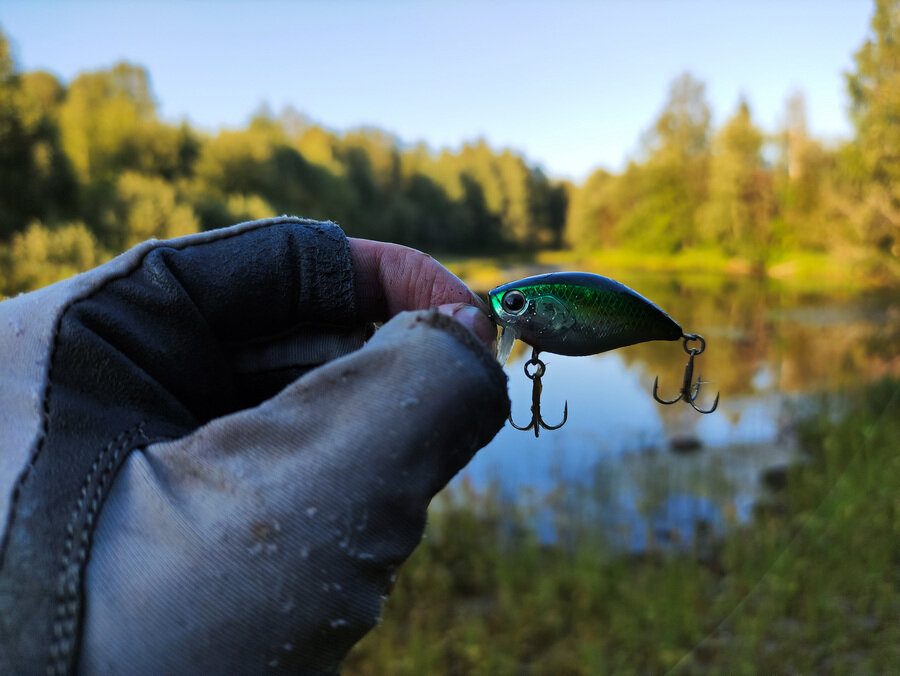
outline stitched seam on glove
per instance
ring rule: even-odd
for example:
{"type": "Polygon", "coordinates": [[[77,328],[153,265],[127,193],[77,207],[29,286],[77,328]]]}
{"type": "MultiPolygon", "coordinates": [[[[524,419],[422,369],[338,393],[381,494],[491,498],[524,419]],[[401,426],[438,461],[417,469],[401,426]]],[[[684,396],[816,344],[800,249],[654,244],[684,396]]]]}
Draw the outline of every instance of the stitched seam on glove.
{"type": "Polygon", "coordinates": [[[142,422],[120,434],[98,453],[82,484],[81,492],[66,527],[67,535],[57,583],[57,595],[53,626],[54,641],[49,650],[47,674],[64,674],[74,670],[80,646],[80,636],[76,630],[83,613],[83,584],[94,528],[112,481],[131,451],[154,442],[145,435],[142,422]]]}
{"type": "MultiPolygon", "coordinates": [[[[42,417],[41,426],[33,451],[16,482],[12,492],[9,509],[0,544],[0,571],[3,568],[13,525],[15,521],[18,501],[20,500],[22,488],[27,481],[32,468],[42,452],[47,435],[50,414],[49,407],[55,358],[58,346],[58,337],[63,322],[70,309],[77,304],[91,298],[104,290],[108,285],[131,275],[143,265],[147,256],[163,247],[183,250],[209,243],[203,242],[198,244],[193,241],[184,241],[182,246],[177,246],[178,243],[159,242],[159,245],[150,248],[130,266],[120,273],[109,278],[88,293],[71,298],[60,310],[51,335],[52,348],[48,362],[47,375],[42,396],[42,417]]],[[[217,242],[240,236],[250,231],[265,227],[290,223],[301,225],[319,225],[329,223],[291,217],[283,217],[259,222],[258,227],[238,230],[223,234],[220,239],[210,240],[217,242]]]]}
{"type": "MultiPolygon", "coordinates": [[[[202,234],[168,242],[148,243],[129,260],[123,261],[123,269],[109,272],[97,279],[94,287],[70,298],[59,308],[48,337],[49,344],[40,410],[40,426],[31,445],[30,455],[21,470],[11,493],[7,521],[0,546],[0,595],[4,602],[13,602],[14,617],[0,618],[0,627],[11,630],[0,642],[0,665],[29,670],[45,665],[50,670],[75,670],[78,658],[77,644],[58,640],[69,636],[80,642],[84,608],[78,584],[72,611],[66,588],[70,580],[62,574],[55,575],[54,570],[64,556],[70,556],[70,566],[75,565],[77,583],[83,583],[89,553],[86,549],[83,563],[73,559],[70,552],[63,553],[65,540],[71,535],[65,531],[67,513],[78,500],[78,476],[83,472],[95,482],[103,473],[95,474],[93,464],[102,465],[102,461],[92,458],[87,447],[79,450],[81,468],[71,481],[61,478],[70,497],[50,496],[57,514],[50,518],[56,521],[54,540],[42,544],[43,554],[29,552],[37,545],[25,531],[24,548],[12,546],[20,541],[14,533],[18,529],[40,527],[43,507],[31,503],[36,473],[48,474],[47,448],[54,448],[65,456],[66,448],[56,448],[52,437],[57,411],[54,403],[59,379],[58,372],[67,370],[59,354],[65,347],[62,336],[74,309],[100,295],[111,285],[139,272],[151,254],[164,250],[179,252],[226,241],[271,227],[298,226],[308,228],[310,237],[325,236],[337,243],[342,241],[348,265],[347,243],[342,233],[336,224],[288,217],[238,225],[211,238],[202,234]],[[35,594],[33,607],[15,612],[16,599],[24,593],[35,594]],[[37,630],[27,641],[4,644],[23,631],[37,630]],[[39,570],[27,566],[35,556],[45,559],[47,567],[39,570]],[[59,666],[54,660],[69,650],[68,661],[59,666]],[[54,637],[55,619],[65,620],[57,624],[60,636],[54,637]],[[61,585],[54,589],[51,585],[55,578],[61,585]],[[65,499],[65,505],[58,504],[61,498],[65,499]],[[11,648],[7,656],[3,647],[11,648]],[[74,620],[70,627],[66,620],[74,620]]],[[[81,505],[81,511],[90,522],[85,532],[72,527],[72,539],[86,533],[88,549],[103,497],[114,479],[117,467],[113,467],[104,479],[105,488],[95,495],[97,499],[96,512],[93,507],[93,499],[81,505]]],[[[114,465],[128,457],[128,449],[120,450],[114,465]]],[[[73,539],[72,549],[77,549],[81,541],[73,539]]],[[[342,267],[345,278],[353,272],[342,267]]],[[[108,449],[117,447],[114,439],[108,449]]],[[[150,426],[150,433],[159,436],[150,426]]],[[[352,282],[347,286],[352,294],[352,282]]],[[[136,424],[134,416],[129,424],[136,424]]]]}

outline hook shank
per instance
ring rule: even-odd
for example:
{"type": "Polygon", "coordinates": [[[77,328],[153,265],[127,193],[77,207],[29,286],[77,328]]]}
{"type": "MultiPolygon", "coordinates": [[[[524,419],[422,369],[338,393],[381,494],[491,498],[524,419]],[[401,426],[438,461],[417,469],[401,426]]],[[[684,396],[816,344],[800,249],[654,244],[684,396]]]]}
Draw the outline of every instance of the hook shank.
{"type": "Polygon", "coordinates": [[[694,358],[705,350],[706,344],[704,339],[698,334],[683,334],[683,349],[689,356],[685,369],[681,389],[677,397],[671,400],[662,400],[658,394],[658,375],[654,382],[653,397],[659,404],[670,405],[683,399],[687,403],[696,411],[703,414],[709,414],[716,410],[719,400],[720,393],[717,393],[715,400],[711,408],[704,410],[698,407],[695,403],[701,388],[702,381],[699,375],[695,384],[693,380],[694,358]],[[700,343],[699,347],[688,347],[688,342],[696,340],[700,343]]]}
{"type": "Polygon", "coordinates": [[[539,352],[538,348],[533,348],[532,357],[524,364],[524,370],[527,377],[532,380],[532,401],[531,408],[532,418],[527,426],[520,426],[515,423],[510,412],[508,419],[513,428],[522,431],[534,430],[535,438],[539,437],[540,428],[552,431],[560,428],[567,422],[567,400],[564,407],[564,413],[562,421],[556,425],[548,425],[542,417],[540,400],[542,391],[542,384],[541,380],[546,371],[546,364],[538,358],[539,352]],[[529,373],[529,366],[534,366],[534,371],[529,373]]]}

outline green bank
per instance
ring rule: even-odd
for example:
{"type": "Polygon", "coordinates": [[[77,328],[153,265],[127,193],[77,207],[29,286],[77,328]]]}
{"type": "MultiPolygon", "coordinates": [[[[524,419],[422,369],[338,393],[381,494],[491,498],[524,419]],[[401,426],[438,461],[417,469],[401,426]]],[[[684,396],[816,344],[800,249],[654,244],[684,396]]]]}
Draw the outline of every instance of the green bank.
{"type": "Polygon", "coordinates": [[[900,453],[900,381],[887,379],[822,400],[797,429],[805,461],[792,467],[767,500],[756,507],[752,521],[720,539],[699,538],[681,551],[648,551],[639,555],[616,554],[587,524],[563,545],[540,544],[527,524],[527,513],[511,522],[497,495],[469,495],[467,501],[438,499],[423,543],[404,567],[378,627],[357,646],[346,663],[345,673],[587,673],[806,673],[890,673],[900,664],[900,453]]]}

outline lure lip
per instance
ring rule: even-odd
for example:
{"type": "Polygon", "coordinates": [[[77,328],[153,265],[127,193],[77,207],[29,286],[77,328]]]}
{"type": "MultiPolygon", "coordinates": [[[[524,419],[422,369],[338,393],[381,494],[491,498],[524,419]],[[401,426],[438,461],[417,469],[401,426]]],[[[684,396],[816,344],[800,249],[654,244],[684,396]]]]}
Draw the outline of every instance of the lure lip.
{"type": "Polygon", "coordinates": [[[521,337],[518,330],[511,326],[507,325],[501,325],[499,338],[496,342],[495,347],[495,357],[501,366],[506,363],[511,353],[515,341],[521,337]]]}

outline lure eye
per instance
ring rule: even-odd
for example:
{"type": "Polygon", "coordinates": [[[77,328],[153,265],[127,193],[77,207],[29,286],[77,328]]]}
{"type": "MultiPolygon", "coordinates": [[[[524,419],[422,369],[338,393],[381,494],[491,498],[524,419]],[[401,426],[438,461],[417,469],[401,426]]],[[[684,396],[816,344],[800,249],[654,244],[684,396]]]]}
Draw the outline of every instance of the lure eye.
{"type": "Polygon", "coordinates": [[[526,305],[526,300],[523,294],[520,291],[514,290],[505,294],[502,300],[502,305],[505,310],[513,314],[518,314],[522,312],[526,305]]]}

